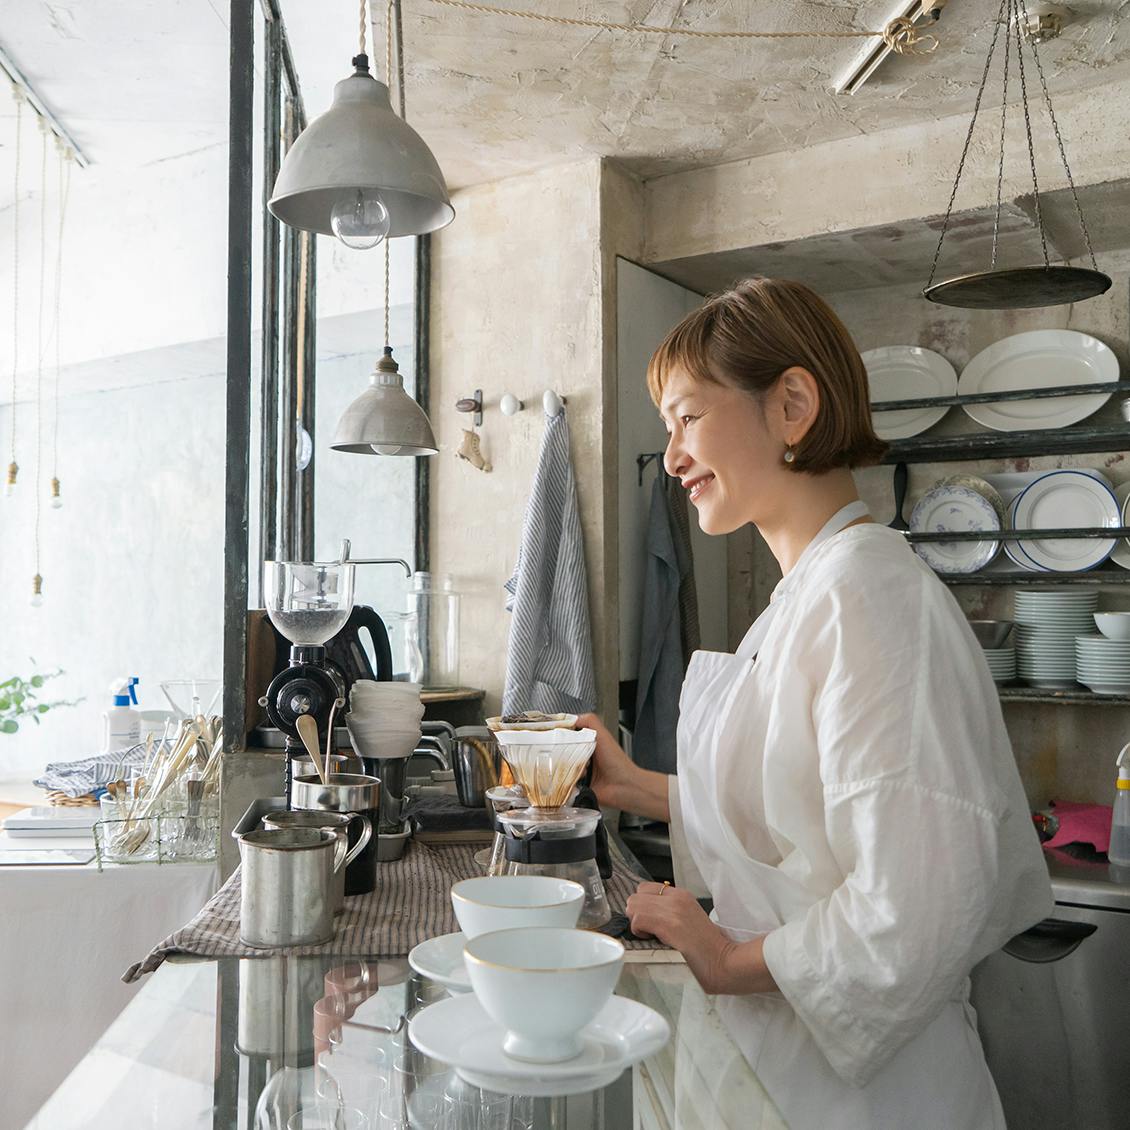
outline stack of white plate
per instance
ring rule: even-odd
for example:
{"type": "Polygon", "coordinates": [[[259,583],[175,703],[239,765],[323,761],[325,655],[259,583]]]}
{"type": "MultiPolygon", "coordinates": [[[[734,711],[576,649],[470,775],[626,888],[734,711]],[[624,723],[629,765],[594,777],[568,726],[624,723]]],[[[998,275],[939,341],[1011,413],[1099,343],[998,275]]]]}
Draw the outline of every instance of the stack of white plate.
{"type": "Polygon", "coordinates": [[[1077,680],[1095,693],[1103,695],[1121,695],[1130,694],[1130,640],[1110,639],[1100,635],[1079,635],[1075,641],[1077,680]]]}
{"type": "Polygon", "coordinates": [[[1009,646],[993,649],[982,649],[994,680],[997,684],[1005,684],[1015,681],[1017,676],[1017,663],[1015,647],[1009,646]]]}
{"type": "Polygon", "coordinates": [[[355,751],[361,756],[382,759],[410,756],[419,741],[424,707],[420,696],[421,684],[393,681],[358,680],[353,685],[350,700],[350,710],[346,722],[355,751]]]}
{"type": "Polygon", "coordinates": [[[1093,617],[1098,597],[1097,590],[1065,590],[1017,591],[1014,596],[1015,643],[1017,650],[1017,668],[1020,678],[1034,686],[1052,689],[1070,689],[1076,686],[1076,637],[1095,633],[1093,617]]]}

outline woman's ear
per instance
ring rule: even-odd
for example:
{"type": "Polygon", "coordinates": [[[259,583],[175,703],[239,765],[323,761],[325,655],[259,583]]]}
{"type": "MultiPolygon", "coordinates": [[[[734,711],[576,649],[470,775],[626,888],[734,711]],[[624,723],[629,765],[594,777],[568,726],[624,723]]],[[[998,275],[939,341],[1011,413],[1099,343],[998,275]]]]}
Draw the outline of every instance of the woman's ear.
{"type": "Polygon", "coordinates": [[[782,404],[787,432],[785,439],[790,446],[800,443],[813,424],[819,412],[820,396],[816,380],[808,370],[795,365],[786,370],[779,378],[782,404]]]}

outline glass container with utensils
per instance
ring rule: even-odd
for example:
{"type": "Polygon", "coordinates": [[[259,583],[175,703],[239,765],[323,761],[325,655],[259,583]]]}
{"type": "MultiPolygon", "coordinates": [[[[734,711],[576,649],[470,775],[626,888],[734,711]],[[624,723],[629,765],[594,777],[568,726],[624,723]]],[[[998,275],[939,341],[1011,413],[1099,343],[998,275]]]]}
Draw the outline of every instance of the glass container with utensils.
{"type": "Polygon", "coordinates": [[[526,808],[513,808],[497,815],[502,835],[506,874],[551,876],[580,882],[587,894],[578,925],[586,929],[605,925],[611,915],[597,859],[601,819],[600,809],[567,807],[595,749],[596,731],[558,729],[546,731],[500,730],[497,735],[502,755],[529,802],[526,808]]]}

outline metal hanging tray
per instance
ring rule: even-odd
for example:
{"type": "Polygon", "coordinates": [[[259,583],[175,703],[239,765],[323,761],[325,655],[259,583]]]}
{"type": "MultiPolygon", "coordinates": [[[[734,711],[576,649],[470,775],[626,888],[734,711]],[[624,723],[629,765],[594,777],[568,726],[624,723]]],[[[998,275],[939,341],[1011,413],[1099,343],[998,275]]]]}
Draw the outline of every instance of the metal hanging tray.
{"type": "Polygon", "coordinates": [[[925,298],[938,304],[970,309],[1023,309],[1062,305],[1091,298],[1106,292],[1112,285],[1111,277],[1094,269],[1065,266],[1039,266],[1024,268],[982,271],[958,277],[927,287],[923,292],[925,298]]]}

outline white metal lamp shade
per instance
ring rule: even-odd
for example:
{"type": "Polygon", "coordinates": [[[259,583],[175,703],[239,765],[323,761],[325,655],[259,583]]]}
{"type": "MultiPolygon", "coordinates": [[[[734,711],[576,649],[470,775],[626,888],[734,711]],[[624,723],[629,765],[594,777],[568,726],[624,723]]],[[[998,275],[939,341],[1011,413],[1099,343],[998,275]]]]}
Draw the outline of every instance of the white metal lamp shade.
{"type": "Polygon", "coordinates": [[[455,216],[438,163],[418,133],[392,111],[387,87],[359,65],[354,74],[336,84],[331,108],[309,124],[292,145],[282,163],[268,207],[279,220],[294,228],[332,235],[331,213],[335,205],[363,190],[378,193],[390,216],[389,237],[427,233],[445,227],[455,216]]]}
{"type": "Polygon", "coordinates": [[[405,390],[390,348],[386,347],[371,379],[371,386],[349,405],[339,421],[331,446],[335,450],[363,454],[418,456],[437,454],[438,448],[429,420],[421,407],[405,390]]]}

